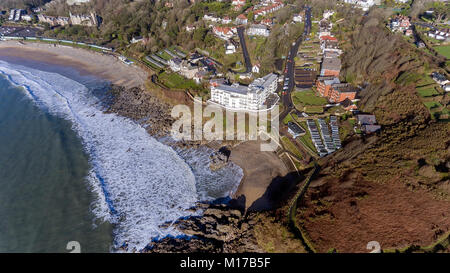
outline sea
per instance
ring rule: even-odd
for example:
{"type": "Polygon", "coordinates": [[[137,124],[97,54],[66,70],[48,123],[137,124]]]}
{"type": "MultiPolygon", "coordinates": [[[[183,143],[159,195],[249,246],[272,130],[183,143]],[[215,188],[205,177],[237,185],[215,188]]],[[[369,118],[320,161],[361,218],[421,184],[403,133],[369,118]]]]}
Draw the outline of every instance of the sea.
{"type": "Polygon", "coordinates": [[[175,149],[167,145],[167,138],[162,141],[149,135],[140,123],[112,113],[105,113],[105,97],[111,84],[104,80],[69,67],[4,56],[0,60],[0,252],[72,252],[74,243],[79,252],[134,252],[143,250],[149,242],[171,236],[187,237],[171,225],[175,220],[192,215],[201,215],[201,211],[192,209],[199,202],[208,202],[232,196],[244,175],[242,169],[232,163],[217,171],[209,170],[209,156],[213,151],[205,146],[198,149],[175,149]]]}

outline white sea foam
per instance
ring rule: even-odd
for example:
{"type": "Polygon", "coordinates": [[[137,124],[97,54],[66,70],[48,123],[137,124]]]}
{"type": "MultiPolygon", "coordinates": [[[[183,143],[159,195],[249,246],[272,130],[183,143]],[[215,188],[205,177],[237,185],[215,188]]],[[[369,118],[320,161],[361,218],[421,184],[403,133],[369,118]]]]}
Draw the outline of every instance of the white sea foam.
{"type": "Polygon", "coordinates": [[[0,61],[0,73],[4,74],[13,84],[24,87],[26,93],[38,106],[52,114],[57,115],[71,121],[74,129],[80,136],[89,155],[92,168],[88,177],[92,190],[99,196],[92,211],[100,218],[115,223],[115,243],[117,247],[127,242],[129,250],[139,250],[146,246],[152,238],[159,238],[169,235],[181,235],[173,228],[160,228],[161,223],[170,222],[190,214],[186,209],[194,206],[195,202],[225,196],[234,192],[242,177],[242,169],[232,164],[218,172],[212,172],[206,167],[209,150],[181,151],[181,156],[171,148],[159,142],[147,134],[145,129],[132,120],[113,114],[105,114],[98,105],[98,101],[84,85],[58,74],[41,71],[0,61]]]}

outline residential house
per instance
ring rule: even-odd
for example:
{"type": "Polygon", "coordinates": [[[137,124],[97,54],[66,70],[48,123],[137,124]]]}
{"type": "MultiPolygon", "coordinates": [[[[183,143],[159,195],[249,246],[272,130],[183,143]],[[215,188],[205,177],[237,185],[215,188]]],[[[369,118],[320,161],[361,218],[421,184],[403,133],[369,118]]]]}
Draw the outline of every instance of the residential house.
{"type": "Polygon", "coordinates": [[[25,14],[21,16],[21,20],[29,22],[34,21],[32,20],[36,17],[34,15],[26,14],[25,14]]]}
{"type": "Polygon", "coordinates": [[[213,29],[213,33],[222,39],[227,40],[231,38],[237,33],[237,29],[234,27],[228,27],[214,26],[213,29]]]}
{"type": "Polygon", "coordinates": [[[273,24],[273,18],[267,18],[262,20],[261,20],[260,24],[268,26],[269,28],[273,26],[274,22],[273,24]]]}
{"type": "Polygon", "coordinates": [[[339,103],[345,100],[346,99],[353,100],[356,98],[357,92],[360,90],[356,87],[355,87],[348,83],[334,83],[336,84],[332,84],[328,98],[329,101],[335,103],[339,103]]]}
{"type": "Polygon", "coordinates": [[[216,23],[221,21],[222,20],[214,15],[210,14],[205,14],[203,17],[204,20],[209,21],[216,22],[216,23]]]}
{"type": "Polygon", "coordinates": [[[431,75],[433,80],[437,83],[442,86],[443,85],[445,85],[450,82],[445,75],[441,74],[437,72],[433,72],[431,75]]]}
{"type": "Polygon", "coordinates": [[[131,40],[130,39],[130,43],[134,44],[137,43],[142,42],[144,40],[142,36],[133,36],[131,40]]]}
{"type": "Polygon", "coordinates": [[[261,64],[257,63],[253,65],[252,69],[252,73],[256,73],[256,74],[260,73],[260,65],[261,64]]]}
{"type": "Polygon", "coordinates": [[[231,5],[235,6],[239,5],[243,5],[241,6],[245,5],[246,1],[244,0],[232,0],[231,5]]]}
{"type": "Polygon", "coordinates": [[[267,26],[260,24],[252,24],[247,30],[247,34],[251,36],[261,36],[268,37],[270,33],[270,32],[267,26]]]}
{"type": "Polygon", "coordinates": [[[224,24],[230,24],[232,21],[230,17],[226,16],[225,17],[221,19],[221,23],[224,24]]]}
{"type": "Polygon", "coordinates": [[[303,21],[303,18],[301,14],[294,14],[293,18],[293,22],[297,23],[298,21],[298,23],[303,21]]]}
{"type": "Polygon", "coordinates": [[[381,129],[381,126],[377,124],[375,115],[363,114],[361,114],[356,116],[358,124],[359,126],[360,124],[361,131],[362,131],[368,134],[373,133],[381,129]]]}
{"type": "Polygon", "coordinates": [[[320,75],[323,76],[332,76],[339,77],[341,66],[341,62],[339,58],[324,58],[322,62],[321,67],[320,75]]]}
{"type": "Polygon", "coordinates": [[[389,28],[390,28],[392,32],[401,32],[405,34],[406,31],[409,35],[412,33],[411,26],[410,18],[406,16],[400,15],[398,15],[390,19],[389,28]]]}
{"type": "Polygon", "coordinates": [[[173,58],[168,62],[170,69],[174,72],[179,72],[181,69],[182,60],[180,58],[176,57],[174,58],[173,58]]]}
{"type": "Polygon", "coordinates": [[[248,23],[248,19],[247,18],[244,14],[241,14],[237,16],[235,20],[235,23],[239,25],[244,25],[248,23]]]}
{"type": "Polygon", "coordinates": [[[365,114],[360,114],[356,116],[357,121],[358,125],[370,125],[375,124],[377,123],[375,115],[365,114]]]}
{"type": "Polygon", "coordinates": [[[332,10],[325,10],[323,13],[323,19],[327,20],[333,15],[334,15],[335,12],[332,10]]]}
{"type": "Polygon", "coordinates": [[[67,17],[58,17],[48,16],[41,14],[39,14],[38,17],[39,22],[43,23],[47,23],[51,25],[52,26],[56,26],[60,25],[62,26],[69,25],[69,20],[71,20],[67,17]]]}
{"type": "Polygon", "coordinates": [[[344,108],[344,110],[348,111],[352,111],[357,110],[357,106],[349,99],[347,98],[341,102],[340,101],[340,105],[344,108]]]}
{"type": "Polygon", "coordinates": [[[446,28],[448,29],[434,30],[428,32],[428,36],[437,40],[444,41],[450,41],[450,29],[446,28]]]}
{"type": "Polygon", "coordinates": [[[73,25],[79,25],[93,27],[97,27],[99,24],[98,16],[94,13],[92,12],[88,15],[78,14],[80,15],[71,14],[73,13],[69,12],[70,22],[73,25]]]}
{"type": "Polygon", "coordinates": [[[319,76],[316,81],[316,86],[317,90],[322,97],[329,97],[330,95],[331,86],[334,84],[339,83],[340,83],[340,81],[337,77],[333,76],[319,76]]]}
{"type": "Polygon", "coordinates": [[[195,30],[197,28],[193,25],[187,25],[185,28],[185,29],[187,32],[191,32],[195,30]]]}
{"type": "Polygon", "coordinates": [[[232,54],[236,52],[236,48],[235,43],[234,45],[231,41],[227,41],[225,44],[225,54],[232,54]]]}

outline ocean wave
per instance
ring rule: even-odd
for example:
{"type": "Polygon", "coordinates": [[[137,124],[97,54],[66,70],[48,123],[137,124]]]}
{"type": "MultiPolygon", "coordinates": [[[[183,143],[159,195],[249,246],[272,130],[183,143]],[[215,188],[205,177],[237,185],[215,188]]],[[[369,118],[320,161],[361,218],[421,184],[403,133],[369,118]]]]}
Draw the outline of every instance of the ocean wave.
{"type": "Polygon", "coordinates": [[[93,190],[98,197],[93,207],[93,211],[98,218],[114,223],[115,247],[120,247],[126,243],[130,251],[143,249],[152,239],[165,237],[169,235],[177,236],[182,234],[171,226],[161,229],[160,224],[174,221],[192,214],[188,209],[194,206],[196,202],[224,196],[234,192],[242,177],[242,171],[238,166],[231,164],[219,172],[212,172],[207,169],[207,157],[210,153],[209,149],[194,151],[176,151],[152,138],[141,125],[131,120],[114,114],[107,114],[102,111],[99,101],[92,95],[87,87],[75,81],[56,73],[46,72],[0,61],[0,73],[4,74],[13,84],[23,87],[27,96],[31,99],[42,109],[72,122],[73,129],[78,133],[90,158],[91,170],[87,178],[93,190]]]}

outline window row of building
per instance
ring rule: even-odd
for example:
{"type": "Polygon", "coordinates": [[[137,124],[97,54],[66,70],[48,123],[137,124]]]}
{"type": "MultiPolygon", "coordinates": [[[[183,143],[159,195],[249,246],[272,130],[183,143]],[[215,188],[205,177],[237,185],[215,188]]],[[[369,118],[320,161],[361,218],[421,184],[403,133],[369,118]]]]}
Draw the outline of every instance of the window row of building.
{"type": "Polygon", "coordinates": [[[211,84],[211,101],[228,108],[240,110],[257,110],[261,109],[269,95],[274,94],[277,88],[278,75],[271,73],[261,78],[255,79],[251,84],[247,86],[236,83],[229,85],[222,83],[215,83],[211,84]]]}

